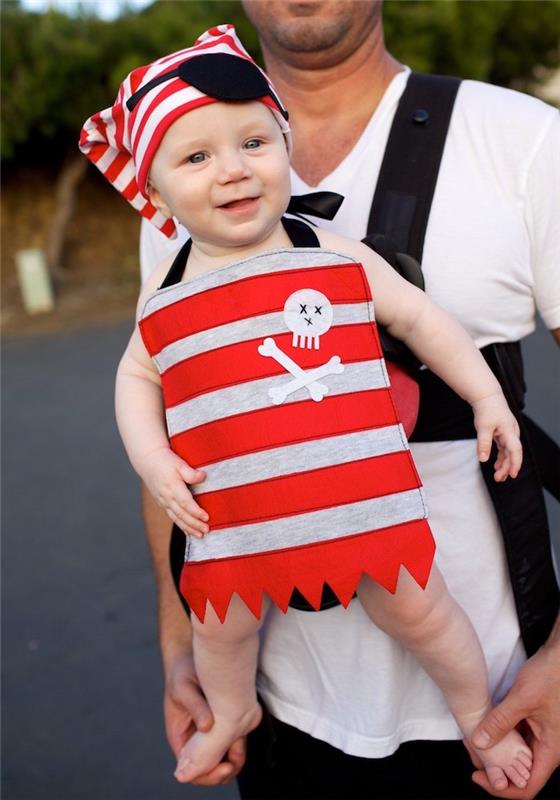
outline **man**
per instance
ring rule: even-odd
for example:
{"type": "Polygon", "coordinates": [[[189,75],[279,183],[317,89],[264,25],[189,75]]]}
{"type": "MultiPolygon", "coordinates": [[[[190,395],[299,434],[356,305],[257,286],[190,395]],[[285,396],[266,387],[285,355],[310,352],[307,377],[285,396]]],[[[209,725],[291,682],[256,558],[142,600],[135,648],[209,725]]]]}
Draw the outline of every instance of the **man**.
{"type": "MultiPolygon", "coordinates": [[[[285,616],[271,612],[262,649],[259,688],[272,717],[251,739],[247,767],[239,780],[243,797],[477,797],[485,794],[469,780],[471,771],[455,726],[437,691],[414,661],[378,631],[371,631],[354,602],[346,612],[339,607],[316,613],[292,610],[285,616]]],[[[445,148],[427,232],[423,261],[427,292],[469,329],[480,347],[494,341],[516,341],[534,329],[534,304],[560,344],[560,290],[554,274],[560,254],[559,231],[552,206],[560,194],[549,186],[550,177],[560,175],[560,123],[555,110],[522,95],[468,81],[460,87],[445,148]]],[[[244,0],[246,14],[259,32],[267,70],[289,111],[294,134],[293,191],[296,195],[315,189],[336,191],[347,197],[330,228],[359,239],[365,235],[370,205],[392,119],[408,73],[384,47],[380,2],[244,0]]],[[[530,730],[535,766],[527,789],[491,793],[498,797],[531,798],[544,786],[560,760],[560,622],[555,624],[546,644],[526,663],[500,530],[479,471],[473,440],[413,443],[414,456],[425,484],[441,569],[452,592],[474,622],[486,654],[495,700],[505,698],[479,727],[489,744],[523,720],[530,730]]],[[[162,653],[166,678],[165,715],[168,738],[176,755],[194,727],[209,728],[212,718],[198,690],[190,653],[190,629],[168,573],[169,520],[146,499],[146,521],[158,582],[162,653]]],[[[238,773],[245,759],[243,742],[234,743],[226,761],[199,783],[215,785],[238,773]]],[[[169,251],[145,229],[142,244],[143,266],[153,268],[169,251]]],[[[489,790],[484,774],[475,772],[475,782],[489,790]]],[[[558,796],[551,785],[542,796],[558,796]]]]}

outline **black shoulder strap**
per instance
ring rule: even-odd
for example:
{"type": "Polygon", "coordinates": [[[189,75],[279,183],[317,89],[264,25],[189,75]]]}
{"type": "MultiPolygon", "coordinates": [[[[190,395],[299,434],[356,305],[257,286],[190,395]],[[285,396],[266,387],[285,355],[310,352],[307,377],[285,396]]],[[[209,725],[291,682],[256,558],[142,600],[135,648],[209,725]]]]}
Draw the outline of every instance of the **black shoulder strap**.
{"type": "Polygon", "coordinates": [[[450,120],[460,82],[459,78],[412,73],[399,103],[389,136],[368,222],[367,234],[383,234],[393,242],[398,252],[406,253],[421,262],[424,241],[429,215],[450,120]]]}
{"type": "MultiPolygon", "coordinates": [[[[294,247],[319,247],[320,245],[318,238],[311,226],[303,221],[282,217],[282,224],[294,247]]],[[[181,248],[177,254],[167,274],[159,288],[162,289],[181,282],[193,241],[190,238],[181,248]]]]}
{"type": "Polygon", "coordinates": [[[178,283],[181,281],[192,245],[192,240],[189,238],[181,248],[177,254],[167,274],[159,288],[162,289],[178,283]]]}

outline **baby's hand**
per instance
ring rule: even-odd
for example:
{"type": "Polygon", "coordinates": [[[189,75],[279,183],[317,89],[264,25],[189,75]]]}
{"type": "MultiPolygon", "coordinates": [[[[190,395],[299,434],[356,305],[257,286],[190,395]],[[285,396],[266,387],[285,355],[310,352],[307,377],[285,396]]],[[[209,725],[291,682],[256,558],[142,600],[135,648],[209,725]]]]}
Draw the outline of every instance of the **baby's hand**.
{"type": "Polygon", "coordinates": [[[498,449],[498,456],[494,466],[495,472],[494,479],[499,482],[505,481],[508,476],[515,478],[519,471],[522,461],[522,449],[519,437],[520,432],[518,423],[508,406],[504,396],[501,392],[498,392],[473,403],[474,422],[477,433],[477,445],[479,461],[484,462],[488,460],[493,440],[496,444],[498,449]]]}
{"type": "Polygon", "coordinates": [[[193,535],[200,539],[209,529],[208,522],[208,515],[195,501],[186,484],[196,484],[202,482],[206,476],[204,471],[193,469],[169,448],[161,447],[144,457],[139,472],[150,493],[158,504],[165,510],[170,518],[184,533],[193,535]]]}

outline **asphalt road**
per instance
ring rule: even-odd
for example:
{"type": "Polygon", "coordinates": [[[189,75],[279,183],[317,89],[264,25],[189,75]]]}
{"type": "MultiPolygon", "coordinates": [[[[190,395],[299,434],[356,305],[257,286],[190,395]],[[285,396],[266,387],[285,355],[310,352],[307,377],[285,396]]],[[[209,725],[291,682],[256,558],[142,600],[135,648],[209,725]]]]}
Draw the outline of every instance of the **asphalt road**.
{"type": "MultiPolygon", "coordinates": [[[[228,800],[238,797],[234,786],[211,791],[177,785],[172,776],[174,762],[163,735],[161,708],[162,683],[155,631],[154,588],[139,515],[137,483],[127,463],[113,422],[112,395],[115,368],[128,336],[129,325],[121,324],[75,332],[9,340],[4,344],[3,395],[3,732],[4,800],[194,800],[201,797],[228,800]]],[[[529,387],[529,411],[560,438],[558,354],[547,333],[540,331],[528,340],[525,348],[529,387]]],[[[557,550],[560,554],[560,514],[557,506],[551,510],[557,550]]]]}

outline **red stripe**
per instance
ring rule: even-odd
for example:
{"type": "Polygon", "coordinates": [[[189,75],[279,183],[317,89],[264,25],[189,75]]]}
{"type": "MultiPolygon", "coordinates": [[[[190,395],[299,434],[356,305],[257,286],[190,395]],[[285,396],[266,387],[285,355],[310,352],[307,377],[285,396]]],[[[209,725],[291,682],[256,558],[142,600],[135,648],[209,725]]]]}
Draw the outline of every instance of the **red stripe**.
{"type": "Polygon", "coordinates": [[[97,165],[97,163],[106,153],[110,146],[103,142],[104,143],[93,143],[89,145],[89,149],[87,151],[87,157],[93,164],[97,165]]]}
{"type": "Polygon", "coordinates": [[[104,173],[107,180],[112,183],[116,180],[124,168],[131,162],[131,155],[127,152],[125,153],[120,153],[111,163],[104,173]]]}
{"type": "Polygon", "coordinates": [[[169,238],[173,238],[172,237],[176,230],[175,222],[170,218],[165,221],[163,225],[159,228],[163,234],[169,238]]]}
{"type": "Polygon", "coordinates": [[[135,177],[133,177],[127,186],[122,190],[121,194],[131,203],[139,192],[139,188],[135,177]]]}
{"type": "Polygon", "coordinates": [[[210,530],[271,520],[376,498],[417,488],[420,483],[409,452],[403,451],[364,459],[280,477],[199,495],[197,501],[209,515],[210,530]]]}
{"type": "MultiPolygon", "coordinates": [[[[214,98],[204,97],[177,106],[162,119],[150,135],[149,142],[137,170],[137,178],[139,186],[145,191],[152,161],[158,149],[165,134],[173,122],[188,112],[196,108],[216,102],[214,98]]],[[[133,149],[135,157],[143,134],[138,133],[135,137],[133,149]]],[[[167,92],[170,96],[185,88],[184,83],[180,79],[174,91],[167,92]]],[[[141,127],[145,126],[151,111],[142,118],[141,127]]],[[[158,105],[162,102],[162,98],[159,94],[154,103],[158,105]]]]}
{"type": "Polygon", "coordinates": [[[404,524],[323,543],[261,554],[197,563],[186,563],[181,574],[180,589],[190,607],[200,620],[204,619],[207,601],[211,604],[223,622],[231,597],[236,592],[256,617],[260,617],[263,592],[282,610],[286,613],[292,592],[296,588],[304,595],[314,608],[318,609],[324,584],[328,584],[344,606],[348,605],[363,575],[367,575],[390,591],[395,592],[401,565],[405,567],[421,588],[425,588],[433,561],[435,545],[427,520],[418,520],[404,524]]]}
{"type": "MultiPolygon", "coordinates": [[[[178,92],[188,87],[177,75],[168,81],[164,82],[147,93],[137,105],[133,112],[134,116],[134,124],[137,126],[133,132],[132,125],[129,128],[131,135],[131,144],[132,150],[135,155],[140,142],[142,141],[144,130],[152,114],[164,100],[178,92]],[[138,125],[136,125],[136,118],[140,113],[140,108],[142,108],[142,117],[138,125]]],[[[142,164],[138,164],[138,169],[142,170],[142,164]]],[[[159,75],[163,74],[167,70],[162,70],[159,75]]]]}
{"type": "Polygon", "coordinates": [[[326,294],[332,304],[363,302],[371,299],[361,264],[350,264],[300,268],[244,278],[216,288],[203,290],[189,297],[181,299],[144,317],[139,324],[144,343],[151,356],[155,355],[172,342],[198,332],[253,316],[282,311],[289,294],[303,287],[315,289],[326,294]]]}
{"type": "MultiPolygon", "coordinates": [[[[213,391],[247,381],[260,379],[285,373],[285,369],[273,359],[259,355],[258,348],[264,338],[259,338],[222,347],[196,355],[175,364],[160,375],[167,408],[209,391],[213,391]]],[[[292,332],[274,336],[275,341],[279,348],[296,360],[302,370],[317,367],[327,362],[332,355],[339,355],[344,364],[380,358],[381,351],[375,331],[375,325],[365,323],[333,327],[321,337],[320,350],[292,348],[292,332]]]]}
{"type": "Polygon", "coordinates": [[[331,396],[327,396],[319,403],[309,400],[267,408],[214,421],[183,432],[171,438],[171,444],[176,453],[193,467],[256,451],[317,438],[396,424],[398,421],[388,388],[331,396]]]}

